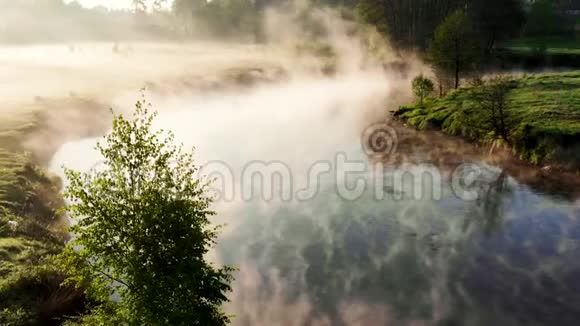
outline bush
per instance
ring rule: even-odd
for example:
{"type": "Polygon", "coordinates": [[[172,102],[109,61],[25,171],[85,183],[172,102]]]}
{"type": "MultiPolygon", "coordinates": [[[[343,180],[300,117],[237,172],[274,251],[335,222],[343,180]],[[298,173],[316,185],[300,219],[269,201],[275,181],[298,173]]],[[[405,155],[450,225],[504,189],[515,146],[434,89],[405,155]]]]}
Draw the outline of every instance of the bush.
{"type": "Polygon", "coordinates": [[[424,99],[428,96],[433,93],[434,89],[434,83],[429,79],[425,77],[421,74],[413,79],[412,84],[413,91],[415,96],[419,99],[419,104],[423,104],[424,99]]]}
{"type": "Polygon", "coordinates": [[[495,138],[500,137],[507,145],[512,145],[510,131],[513,126],[513,117],[510,116],[509,103],[507,97],[513,86],[514,86],[510,78],[506,76],[498,76],[493,78],[482,86],[476,89],[473,93],[474,98],[477,103],[476,105],[483,117],[483,127],[488,131],[493,132],[495,138]]]}

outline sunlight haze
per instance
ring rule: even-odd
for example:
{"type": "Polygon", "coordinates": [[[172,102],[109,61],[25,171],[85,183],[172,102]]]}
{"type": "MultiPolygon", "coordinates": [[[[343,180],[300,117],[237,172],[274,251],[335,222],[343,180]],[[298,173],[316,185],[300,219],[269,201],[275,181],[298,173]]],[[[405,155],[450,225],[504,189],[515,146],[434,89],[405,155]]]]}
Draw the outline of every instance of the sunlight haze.
{"type": "MultiPolygon", "coordinates": [[[[123,9],[130,9],[133,7],[132,0],[70,0],[64,2],[70,3],[75,1],[79,3],[83,6],[88,8],[92,8],[98,6],[103,6],[110,9],[122,10],[123,9]]],[[[151,1],[147,1],[148,4],[153,2],[151,1]]],[[[169,3],[172,1],[166,1],[169,3]]]]}
{"type": "MultiPolygon", "coordinates": [[[[130,0],[79,0],[75,1],[86,7],[90,8],[98,6],[103,6],[112,9],[127,9],[131,8],[131,5],[132,1],[130,0]]],[[[68,2],[72,2],[74,1],[70,1],[68,2]]]]}
{"type": "Polygon", "coordinates": [[[0,325],[26,326],[149,325],[272,326],[580,326],[580,0],[0,0],[0,325]]]}

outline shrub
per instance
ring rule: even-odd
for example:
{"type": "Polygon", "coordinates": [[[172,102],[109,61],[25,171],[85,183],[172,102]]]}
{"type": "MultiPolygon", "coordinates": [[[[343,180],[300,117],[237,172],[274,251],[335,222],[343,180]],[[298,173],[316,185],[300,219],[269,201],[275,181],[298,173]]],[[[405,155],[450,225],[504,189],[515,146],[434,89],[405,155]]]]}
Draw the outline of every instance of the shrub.
{"type": "Polygon", "coordinates": [[[419,99],[419,104],[423,104],[424,99],[431,94],[434,90],[434,84],[432,81],[421,74],[413,79],[412,84],[413,91],[415,96],[419,99]]]}

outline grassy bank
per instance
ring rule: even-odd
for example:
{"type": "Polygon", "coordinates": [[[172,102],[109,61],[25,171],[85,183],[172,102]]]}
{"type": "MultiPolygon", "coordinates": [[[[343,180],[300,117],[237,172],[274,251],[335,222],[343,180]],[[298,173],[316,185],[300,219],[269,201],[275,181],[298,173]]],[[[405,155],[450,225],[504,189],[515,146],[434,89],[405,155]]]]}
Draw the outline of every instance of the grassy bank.
{"type": "Polygon", "coordinates": [[[574,37],[554,37],[552,38],[523,38],[504,42],[498,46],[495,52],[496,65],[507,67],[521,67],[529,69],[542,69],[546,67],[580,68],[580,41],[574,37]]]}
{"type": "MultiPolygon", "coordinates": [[[[83,290],[60,286],[66,275],[50,263],[50,257],[62,250],[67,239],[65,231],[66,222],[58,211],[64,204],[59,194],[61,185],[58,178],[47,173],[42,167],[40,162],[24,151],[24,144],[30,137],[31,133],[41,130],[44,122],[39,111],[25,110],[19,112],[0,112],[0,325],[54,325],[62,316],[80,314],[85,308],[85,296],[83,290]]],[[[45,147],[51,147],[46,142],[45,147]]]]}
{"type": "Polygon", "coordinates": [[[57,218],[56,210],[51,206],[49,197],[58,194],[58,190],[54,191],[58,184],[30,161],[30,157],[19,150],[21,140],[26,133],[36,122],[33,114],[3,114],[0,127],[0,190],[0,324],[17,325],[28,323],[41,322],[39,297],[31,297],[30,293],[35,290],[42,291],[43,284],[37,274],[37,267],[46,264],[45,258],[61,250],[64,240],[51,230],[57,218]]]}
{"type": "Polygon", "coordinates": [[[573,37],[554,37],[550,38],[524,38],[508,41],[501,44],[500,48],[517,52],[532,52],[540,50],[545,52],[548,54],[573,54],[580,55],[580,41],[573,37]]]}
{"type": "MultiPolygon", "coordinates": [[[[580,168],[580,71],[575,72],[532,75],[510,80],[508,84],[509,89],[506,98],[506,113],[511,141],[510,147],[522,159],[535,164],[553,164],[573,169],[580,168]]],[[[478,101],[476,95],[483,86],[472,86],[458,89],[441,98],[429,98],[422,104],[403,106],[393,114],[418,129],[435,128],[449,135],[460,136],[472,141],[491,144],[499,138],[493,131],[486,127],[487,114],[478,101]]]]}

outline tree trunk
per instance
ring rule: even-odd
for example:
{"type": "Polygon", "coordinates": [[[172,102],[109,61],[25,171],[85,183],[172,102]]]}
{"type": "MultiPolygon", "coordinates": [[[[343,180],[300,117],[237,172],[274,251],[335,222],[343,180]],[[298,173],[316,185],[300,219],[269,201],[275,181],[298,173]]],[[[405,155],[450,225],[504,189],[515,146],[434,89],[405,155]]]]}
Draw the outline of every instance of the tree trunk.
{"type": "Polygon", "coordinates": [[[459,86],[459,82],[460,64],[459,42],[456,38],[455,40],[455,88],[456,90],[459,86]]]}
{"type": "Polygon", "coordinates": [[[456,61],[455,77],[455,88],[456,90],[459,86],[459,66],[456,61]]]}
{"type": "Polygon", "coordinates": [[[496,33],[495,29],[493,29],[489,40],[486,49],[486,54],[488,57],[491,56],[495,43],[496,37],[496,33]]]}

